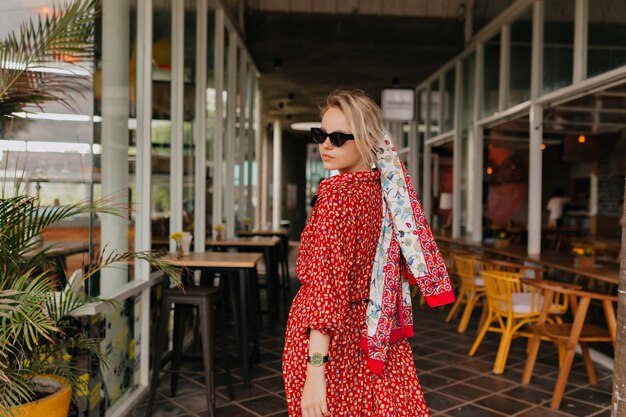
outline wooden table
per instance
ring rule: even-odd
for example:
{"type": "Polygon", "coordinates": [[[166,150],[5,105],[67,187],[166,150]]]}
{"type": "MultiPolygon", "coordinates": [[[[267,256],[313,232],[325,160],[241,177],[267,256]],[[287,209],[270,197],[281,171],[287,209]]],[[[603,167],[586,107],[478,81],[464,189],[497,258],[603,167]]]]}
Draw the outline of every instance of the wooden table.
{"type": "Polygon", "coordinates": [[[67,265],[66,258],[69,256],[89,252],[90,246],[88,242],[68,242],[62,241],[58,242],[52,241],[44,241],[42,245],[25,254],[26,257],[31,257],[45,250],[45,257],[53,261],[58,279],[59,289],[66,285],[66,273],[67,265]]]}
{"type": "Polygon", "coordinates": [[[613,264],[602,264],[598,263],[592,268],[582,268],[574,266],[575,255],[571,254],[559,252],[544,252],[538,255],[528,255],[526,247],[522,245],[511,245],[501,248],[497,248],[491,245],[477,242],[473,242],[463,238],[454,239],[449,236],[436,235],[435,240],[453,245],[457,245],[482,252],[516,259],[523,262],[526,261],[542,265],[546,267],[605,282],[611,284],[619,284],[619,268],[613,264]]]}
{"type": "Polygon", "coordinates": [[[281,242],[282,257],[282,261],[280,264],[282,270],[281,273],[284,279],[283,287],[290,291],[291,287],[290,285],[289,266],[289,243],[288,230],[284,229],[266,229],[264,230],[256,230],[252,231],[246,230],[241,230],[237,231],[237,235],[241,237],[253,237],[257,236],[264,237],[272,237],[274,236],[280,238],[281,242]]]}
{"type": "Polygon", "coordinates": [[[191,253],[178,259],[176,254],[170,254],[165,259],[176,265],[180,265],[190,269],[196,269],[209,272],[217,272],[227,274],[234,272],[238,273],[239,309],[233,305],[233,311],[238,322],[244,384],[249,389],[251,385],[250,378],[250,372],[251,362],[248,343],[248,323],[252,329],[253,349],[252,356],[259,356],[259,340],[256,322],[256,317],[253,313],[248,322],[248,305],[256,306],[255,298],[250,296],[249,289],[252,280],[256,278],[256,267],[264,255],[260,253],[254,253],[206,252],[204,253],[191,253]]]}
{"type": "Polygon", "coordinates": [[[267,295],[268,311],[270,326],[270,330],[273,330],[273,325],[278,318],[279,309],[278,294],[279,283],[278,278],[278,265],[276,253],[280,244],[280,239],[277,237],[249,237],[247,238],[238,238],[216,241],[218,240],[207,239],[206,242],[207,247],[215,249],[222,249],[232,248],[238,251],[244,252],[246,251],[263,252],[266,266],[267,295]]]}

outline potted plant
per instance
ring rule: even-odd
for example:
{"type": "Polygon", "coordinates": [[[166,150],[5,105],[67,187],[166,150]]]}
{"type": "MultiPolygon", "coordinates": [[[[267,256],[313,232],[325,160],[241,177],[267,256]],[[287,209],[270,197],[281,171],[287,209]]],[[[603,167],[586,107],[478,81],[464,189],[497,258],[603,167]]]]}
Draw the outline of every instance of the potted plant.
{"type": "Polygon", "coordinates": [[[3,407],[8,407],[13,414],[51,416],[53,411],[46,411],[42,414],[33,413],[33,401],[38,405],[53,402],[53,409],[58,410],[57,397],[63,397],[65,404],[61,409],[66,410],[57,415],[66,415],[71,392],[81,388],[80,375],[88,373],[83,364],[84,354],[94,354],[103,366],[108,366],[109,360],[100,354],[99,342],[76,330],[73,314],[88,304],[100,300],[86,295],[79,285],[105,267],[138,259],[146,260],[154,267],[163,271],[172,279],[177,280],[177,271],[169,264],[150,252],[123,252],[107,251],[107,256],[97,255],[87,267],[83,276],[59,289],[59,278],[54,263],[47,254],[50,249],[42,246],[33,238],[39,236],[44,229],[73,216],[88,213],[104,213],[127,217],[127,210],[101,201],[93,203],[86,202],[63,206],[41,207],[37,198],[16,193],[12,196],[6,196],[4,190],[0,196],[0,416],[4,412],[3,407]],[[51,387],[57,393],[44,401],[38,399],[45,396],[51,387]],[[43,386],[45,390],[38,389],[38,384],[43,386]],[[17,407],[26,404],[22,409],[17,407]]]}
{"type": "Polygon", "coordinates": [[[575,256],[574,261],[574,266],[577,268],[587,268],[585,269],[593,268],[595,264],[595,250],[591,247],[579,246],[575,246],[571,249],[575,256]]]}
{"type": "Polygon", "coordinates": [[[223,235],[225,228],[223,224],[218,224],[216,225],[215,225],[214,229],[216,233],[215,236],[215,240],[217,241],[221,241],[224,239],[224,235],[223,235]]]}

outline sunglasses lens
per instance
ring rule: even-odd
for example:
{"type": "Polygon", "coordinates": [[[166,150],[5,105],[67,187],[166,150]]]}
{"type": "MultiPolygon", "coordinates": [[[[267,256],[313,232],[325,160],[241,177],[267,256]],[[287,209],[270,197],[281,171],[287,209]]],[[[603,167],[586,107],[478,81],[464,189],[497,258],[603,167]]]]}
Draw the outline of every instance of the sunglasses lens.
{"type": "Polygon", "coordinates": [[[332,145],[336,147],[340,147],[345,143],[347,139],[345,135],[339,132],[334,132],[330,134],[329,135],[330,140],[332,144],[332,145]]]}
{"type": "Polygon", "coordinates": [[[354,139],[354,136],[351,134],[346,134],[341,132],[337,132],[327,133],[320,128],[311,128],[310,132],[312,137],[315,142],[319,144],[323,144],[328,136],[330,140],[331,144],[335,147],[341,147],[348,140],[354,139]]]}
{"type": "Polygon", "coordinates": [[[324,142],[327,136],[327,135],[322,129],[316,128],[311,128],[311,136],[316,143],[320,144],[324,142]]]}

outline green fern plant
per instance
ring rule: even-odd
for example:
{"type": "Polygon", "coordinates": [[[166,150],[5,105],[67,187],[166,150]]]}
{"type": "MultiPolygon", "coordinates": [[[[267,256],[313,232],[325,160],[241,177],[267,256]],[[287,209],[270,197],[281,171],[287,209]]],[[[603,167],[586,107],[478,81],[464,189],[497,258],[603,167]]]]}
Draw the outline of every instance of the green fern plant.
{"type": "MultiPolygon", "coordinates": [[[[52,374],[67,379],[75,392],[81,387],[80,375],[88,372],[81,364],[80,355],[94,354],[104,367],[109,364],[109,359],[100,354],[99,342],[76,330],[73,314],[88,304],[99,300],[69,286],[58,292],[58,274],[48,255],[48,249],[39,245],[36,240],[43,230],[61,221],[80,214],[93,213],[127,216],[127,210],[106,201],[86,202],[57,207],[41,207],[38,198],[20,194],[7,197],[3,191],[0,195],[0,416],[4,407],[10,408],[34,400],[36,392],[32,378],[37,375],[52,374]]],[[[91,261],[82,278],[87,280],[103,268],[139,259],[147,261],[152,267],[164,271],[173,281],[178,282],[178,270],[151,252],[120,252],[104,250],[91,261]]]]}

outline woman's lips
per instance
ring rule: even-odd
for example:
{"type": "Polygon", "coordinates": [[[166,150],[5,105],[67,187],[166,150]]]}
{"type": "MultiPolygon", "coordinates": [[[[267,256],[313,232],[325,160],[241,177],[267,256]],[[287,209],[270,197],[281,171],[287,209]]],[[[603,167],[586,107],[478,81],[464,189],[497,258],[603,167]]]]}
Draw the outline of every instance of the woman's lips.
{"type": "Polygon", "coordinates": [[[323,154],[322,157],[323,160],[325,161],[329,161],[333,159],[334,159],[334,158],[328,155],[323,154]]]}

